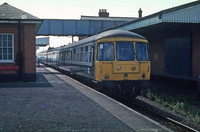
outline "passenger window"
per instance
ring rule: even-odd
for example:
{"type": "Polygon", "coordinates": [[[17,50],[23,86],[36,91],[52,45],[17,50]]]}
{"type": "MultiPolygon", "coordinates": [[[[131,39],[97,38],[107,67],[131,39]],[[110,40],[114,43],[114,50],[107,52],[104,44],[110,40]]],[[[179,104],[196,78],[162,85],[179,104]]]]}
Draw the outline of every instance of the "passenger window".
{"type": "Polygon", "coordinates": [[[62,66],[64,63],[64,58],[63,51],[61,51],[60,54],[60,62],[62,66]]]}
{"type": "Polygon", "coordinates": [[[146,43],[138,42],[137,42],[135,46],[136,46],[136,57],[138,61],[148,61],[149,60],[148,55],[147,44],[146,43]]]}
{"type": "Polygon", "coordinates": [[[134,54],[134,46],[132,42],[117,42],[117,46],[116,44],[117,48],[117,60],[120,61],[131,61],[135,59],[134,54]]]}
{"type": "Polygon", "coordinates": [[[88,62],[88,46],[85,47],[84,58],[84,62],[88,62]]]}
{"type": "Polygon", "coordinates": [[[64,56],[65,60],[65,64],[67,62],[67,58],[68,54],[67,56],[67,50],[65,50],[65,58],[64,56]]]}
{"type": "Polygon", "coordinates": [[[91,64],[92,60],[92,52],[93,48],[92,50],[92,45],[90,45],[90,50],[89,61],[91,64]]]}
{"type": "Polygon", "coordinates": [[[113,56],[115,56],[114,47],[113,43],[102,43],[98,45],[98,53],[97,60],[100,61],[114,61],[115,57],[113,56]]]}
{"type": "Polygon", "coordinates": [[[76,61],[76,49],[74,49],[73,52],[73,61],[76,61]]]}
{"type": "Polygon", "coordinates": [[[80,61],[79,50],[79,48],[77,48],[77,61],[80,61]]]}
{"type": "Polygon", "coordinates": [[[66,61],[71,61],[72,59],[72,55],[71,50],[67,50],[67,54],[66,61]]]}
{"type": "Polygon", "coordinates": [[[84,48],[85,47],[81,47],[80,50],[80,61],[83,62],[83,56],[84,52],[83,54],[84,48]]]}

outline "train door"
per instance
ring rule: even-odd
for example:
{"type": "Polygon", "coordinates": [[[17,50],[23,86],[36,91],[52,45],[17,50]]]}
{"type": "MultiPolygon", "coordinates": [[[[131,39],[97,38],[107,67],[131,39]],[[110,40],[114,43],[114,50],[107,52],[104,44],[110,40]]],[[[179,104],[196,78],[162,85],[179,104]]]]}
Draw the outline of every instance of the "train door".
{"type": "Polygon", "coordinates": [[[97,81],[100,81],[111,78],[112,72],[113,61],[115,60],[115,52],[114,43],[110,42],[102,42],[104,43],[99,43],[96,48],[96,56],[95,60],[96,58],[95,67],[95,76],[97,81]]]}

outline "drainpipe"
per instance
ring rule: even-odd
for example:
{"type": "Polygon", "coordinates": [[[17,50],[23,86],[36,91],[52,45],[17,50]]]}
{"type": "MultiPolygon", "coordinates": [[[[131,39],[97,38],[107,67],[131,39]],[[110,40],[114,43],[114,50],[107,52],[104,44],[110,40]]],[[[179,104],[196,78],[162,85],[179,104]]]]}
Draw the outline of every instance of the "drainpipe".
{"type": "Polygon", "coordinates": [[[19,20],[18,23],[18,47],[17,60],[17,64],[19,67],[18,71],[19,79],[20,80],[22,80],[22,58],[21,45],[21,24],[19,20]]]}
{"type": "Polygon", "coordinates": [[[197,91],[199,92],[197,92],[200,97],[200,74],[198,75],[197,86],[197,91]]]}

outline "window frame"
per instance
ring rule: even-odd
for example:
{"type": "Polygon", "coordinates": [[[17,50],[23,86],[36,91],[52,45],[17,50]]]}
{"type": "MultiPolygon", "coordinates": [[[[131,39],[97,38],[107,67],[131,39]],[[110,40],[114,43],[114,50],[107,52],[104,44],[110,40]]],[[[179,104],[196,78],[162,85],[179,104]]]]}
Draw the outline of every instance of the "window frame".
{"type": "Polygon", "coordinates": [[[148,48],[148,44],[144,42],[136,42],[135,45],[136,54],[135,54],[137,62],[138,61],[149,61],[149,57],[148,48]],[[137,49],[137,45],[141,45],[144,44],[146,45],[145,49],[146,47],[146,59],[145,60],[141,59],[138,58],[141,58],[137,55],[139,55],[137,49]]]}
{"type": "Polygon", "coordinates": [[[89,59],[91,56],[91,60],[93,57],[93,44],[91,43],[87,43],[89,44],[80,45],[82,46],[77,46],[72,48],[73,50],[76,49],[76,54],[77,55],[73,54],[73,58],[74,56],[75,55],[77,59],[74,61],[73,59],[72,64],[75,64],[87,66],[92,66],[92,62],[93,64],[92,60],[90,63],[89,59]]]}
{"type": "Polygon", "coordinates": [[[0,34],[2,37],[1,39],[0,37],[1,41],[0,41],[2,44],[0,44],[0,50],[2,50],[2,59],[0,59],[0,63],[14,63],[14,34],[12,33],[0,33],[0,34]],[[3,59],[3,51],[4,47],[3,47],[3,43],[4,39],[3,41],[3,35],[6,35],[7,37],[7,42],[6,40],[7,45],[6,50],[7,48],[7,59],[5,59],[7,60],[3,59]],[[8,45],[8,41],[9,43],[8,36],[11,35],[12,37],[12,45],[10,48],[8,45]],[[9,59],[8,54],[9,54],[8,49],[11,48],[12,48],[12,53],[11,51],[12,55],[12,59],[9,59]]]}
{"type": "MultiPolygon", "coordinates": [[[[117,61],[135,61],[136,58],[135,53],[135,49],[134,42],[130,41],[117,41],[116,44],[116,57],[117,61]],[[121,58],[122,54],[120,51],[120,47],[119,49],[120,45],[121,47],[121,43],[129,44],[131,44],[132,47],[130,47],[134,49],[132,49],[132,53],[133,53],[131,57],[132,57],[134,58],[127,59],[123,59],[121,58]]],[[[125,44],[122,44],[123,45],[125,44]]]]}
{"type": "Polygon", "coordinates": [[[99,61],[115,61],[115,44],[112,42],[101,42],[97,44],[97,53],[96,60],[99,61]],[[98,56],[99,56],[99,47],[101,44],[105,45],[103,44],[108,43],[112,45],[113,47],[113,52],[114,58],[109,60],[103,59],[104,60],[100,60],[98,56]]]}

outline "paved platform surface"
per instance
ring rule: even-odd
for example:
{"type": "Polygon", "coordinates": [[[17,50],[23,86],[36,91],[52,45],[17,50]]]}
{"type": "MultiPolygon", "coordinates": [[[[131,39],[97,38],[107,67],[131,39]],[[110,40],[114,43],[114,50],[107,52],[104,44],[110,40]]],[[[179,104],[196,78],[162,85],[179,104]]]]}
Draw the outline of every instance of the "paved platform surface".
{"type": "Polygon", "coordinates": [[[0,131],[70,131],[75,131],[80,132],[84,131],[91,132],[121,132],[144,131],[171,131],[166,128],[146,117],[144,117],[138,113],[115,101],[104,95],[95,91],[68,77],[50,68],[45,67],[41,67],[37,68],[37,82],[0,83],[0,131]]]}

